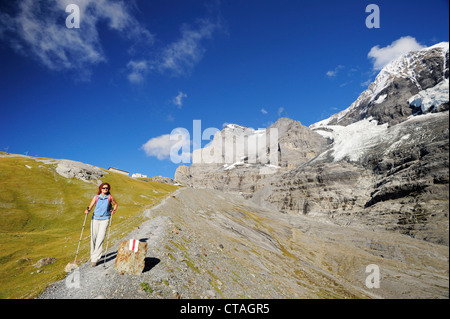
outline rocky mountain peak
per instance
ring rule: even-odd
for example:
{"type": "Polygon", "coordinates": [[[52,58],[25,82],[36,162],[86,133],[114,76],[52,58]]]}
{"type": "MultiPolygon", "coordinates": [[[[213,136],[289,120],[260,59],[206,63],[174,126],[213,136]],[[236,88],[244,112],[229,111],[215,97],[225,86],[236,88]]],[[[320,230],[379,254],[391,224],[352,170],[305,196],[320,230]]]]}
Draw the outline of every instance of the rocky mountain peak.
{"type": "Polygon", "coordinates": [[[287,118],[281,118],[268,128],[256,130],[235,124],[229,124],[220,132],[216,133],[211,143],[205,147],[194,151],[193,158],[199,159],[189,167],[183,165],[177,168],[174,179],[183,184],[200,187],[207,186],[212,188],[225,187],[230,187],[236,190],[244,190],[242,176],[250,181],[260,179],[265,175],[269,175],[283,170],[292,169],[310,160],[324,151],[330,141],[319,134],[304,126],[300,122],[287,118]],[[224,184],[224,179],[228,181],[224,184]]]}
{"type": "Polygon", "coordinates": [[[324,120],[310,126],[315,127],[327,125],[342,125],[346,126],[361,120],[370,118],[375,120],[382,124],[387,123],[390,125],[394,125],[403,121],[411,115],[421,111],[414,105],[409,104],[408,99],[422,91],[432,88],[449,77],[449,42],[443,42],[432,46],[416,51],[406,53],[395,59],[383,67],[375,79],[363,93],[346,109],[324,120]]]}

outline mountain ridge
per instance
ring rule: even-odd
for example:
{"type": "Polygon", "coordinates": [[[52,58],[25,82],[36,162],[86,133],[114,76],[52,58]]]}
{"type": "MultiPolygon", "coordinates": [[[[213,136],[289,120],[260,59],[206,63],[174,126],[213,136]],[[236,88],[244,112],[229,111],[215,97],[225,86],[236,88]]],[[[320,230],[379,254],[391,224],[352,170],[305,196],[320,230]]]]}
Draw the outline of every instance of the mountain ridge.
{"type": "Polygon", "coordinates": [[[424,90],[431,88],[435,86],[449,77],[449,42],[442,42],[435,45],[416,51],[408,52],[395,59],[382,68],[374,80],[364,92],[346,109],[333,115],[329,118],[313,124],[309,127],[315,127],[323,125],[334,125],[339,124],[345,126],[361,119],[371,117],[376,120],[381,124],[388,123],[391,125],[399,123],[408,116],[414,114],[417,110],[409,108],[407,101],[408,97],[404,99],[405,94],[410,97],[424,90]],[[394,104],[388,103],[391,96],[395,98],[394,104]],[[398,86],[404,92],[399,96],[398,86]]]}

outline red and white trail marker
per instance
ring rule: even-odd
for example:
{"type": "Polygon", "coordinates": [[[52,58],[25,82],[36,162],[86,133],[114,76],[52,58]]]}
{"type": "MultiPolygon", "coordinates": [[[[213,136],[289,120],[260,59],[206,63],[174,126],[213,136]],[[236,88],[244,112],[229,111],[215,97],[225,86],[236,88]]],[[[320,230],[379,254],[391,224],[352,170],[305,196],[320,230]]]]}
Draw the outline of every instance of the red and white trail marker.
{"type": "Polygon", "coordinates": [[[131,250],[135,252],[137,252],[139,247],[139,241],[135,239],[131,239],[129,242],[129,250],[131,250]]]}

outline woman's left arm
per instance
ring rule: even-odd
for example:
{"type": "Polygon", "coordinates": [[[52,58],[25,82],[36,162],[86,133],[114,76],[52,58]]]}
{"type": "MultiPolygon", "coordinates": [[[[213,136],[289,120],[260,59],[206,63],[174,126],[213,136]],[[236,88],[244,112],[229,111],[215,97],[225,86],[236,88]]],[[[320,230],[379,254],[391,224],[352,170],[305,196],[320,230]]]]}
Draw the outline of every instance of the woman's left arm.
{"type": "Polygon", "coordinates": [[[110,213],[113,214],[116,212],[118,205],[118,204],[115,200],[113,196],[111,199],[112,204],[114,205],[113,209],[114,210],[110,213]]]}

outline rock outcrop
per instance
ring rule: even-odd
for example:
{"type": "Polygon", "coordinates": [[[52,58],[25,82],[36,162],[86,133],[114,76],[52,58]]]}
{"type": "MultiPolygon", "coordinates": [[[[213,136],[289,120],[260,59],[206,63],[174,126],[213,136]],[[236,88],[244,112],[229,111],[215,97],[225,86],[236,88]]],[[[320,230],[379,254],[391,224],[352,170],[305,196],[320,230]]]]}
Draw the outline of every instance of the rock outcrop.
{"type": "Polygon", "coordinates": [[[66,178],[76,178],[85,182],[91,182],[98,183],[103,176],[108,173],[100,168],[87,164],[75,161],[69,160],[59,160],[56,168],[56,172],[62,176],[66,178]]]}
{"type": "Polygon", "coordinates": [[[121,274],[129,274],[138,275],[142,273],[145,267],[145,258],[147,253],[148,247],[148,243],[135,240],[128,240],[122,241],[119,245],[117,255],[115,262],[115,269],[121,274]]]}
{"type": "Polygon", "coordinates": [[[173,185],[177,184],[172,178],[160,176],[154,176],[156,177],[152,177],[148,180],[152,181],[162,183],[173,185]]]}
{"type": "Polygon", "coordinates": [[[35,268],[41,268],[47,265],[49,265],[56,262],[56,258],[52,257],[41,258],[38,262],[37,261],[34,265],[35,268]]]}
{"type": "Polygon", "coordinates": [[[279,166],[289,169],[297,167],[309,161],[321,153],[328,146],[329,141],[303,125],[300,122],[292,120],[288,118],[281,118],[269,128],[270,129],[276,128],[278,132],[279,162],[279,166]]]}
{"type": "Polygon", "coordinates": [[[219,189],[250,195],[262,187],[266,179],[274,174],[294,168],[309,161],[324,151],[330,142],[319,134],[304,126],[300,122],[286,118],[281,118],[266,130],[256,131],[236,125],[229,125],[215,136],[210,146],[201,150],[205,154],[212,154],[218,149],[224,149],[220,156],[214,157],[214,161],[195,163],[188,167],[184,165],[177,168],[175,175],[175,180],[184,185],[189,186],[219,189]],[[257,144],[253,152],[248,146],[253,139],[257,144]],[[276,145],[271,145],[271,136],[276,138],[276,145]],[[226,144],[228,138],[231,144],[226,144]],[[242,141],[240,146],[238,140],[242,141]],[[234,156],[229,156],[230,152],[234,156]]]}
{"type": "Polygon", "coordinates": [[[412,119],[385,130],[383,141],[368,146],[357,160],[351,160],[347,157],[343,160],[333,161],[334,149],[327,151],[307,165],[302,166],[281,175],[252,196],[256,199],[268,202],[284,213],[309,215],[327,222],[331,222],[341,225],[349,225],[374,229],[387,229],[448,246],[448,204],[449,198],[448,185],[449,181],[448,158],[449,147],[448,122],[448,111],[412,119]]]}

